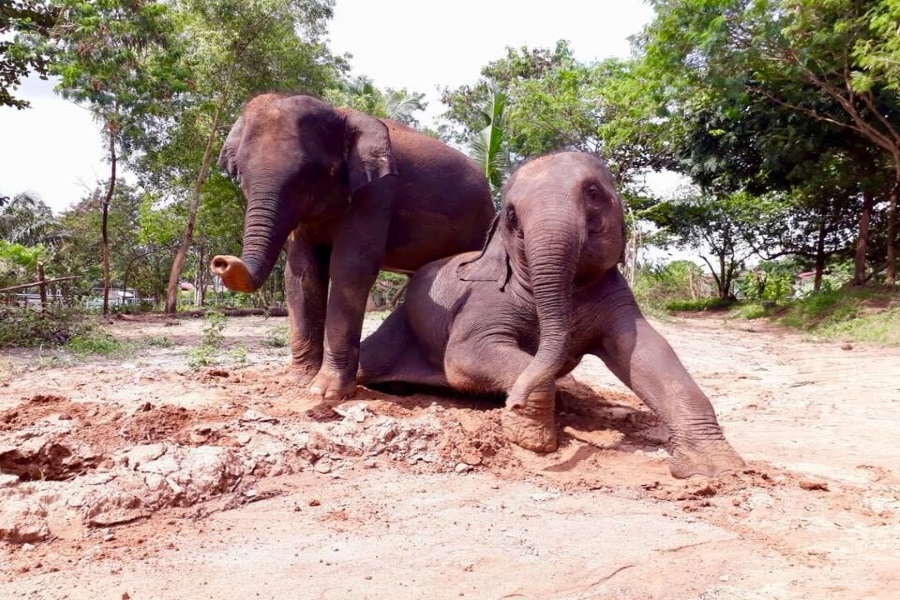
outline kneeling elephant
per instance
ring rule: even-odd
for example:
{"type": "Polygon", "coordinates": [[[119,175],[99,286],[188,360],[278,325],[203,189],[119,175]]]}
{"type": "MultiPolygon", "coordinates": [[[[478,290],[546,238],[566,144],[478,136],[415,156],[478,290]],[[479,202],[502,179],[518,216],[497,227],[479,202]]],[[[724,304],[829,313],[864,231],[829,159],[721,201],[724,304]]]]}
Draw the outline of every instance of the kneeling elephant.
{"type": "Polygon", "coordinates": [[[595,354],[667,425],[670,435],[671,471],[674,476],[716,475],[744,464],[724,437],[709,399],[698,387],[667,343],[643,317],[630,289],[616,267],[623,254],[625,242],[623,206],[606,165],[595,156],[571,151],[540,157],[524,164],[512,175],[504,191],[503,204],[482,251],[466,253],[429,263],[412,276],[404,303],[362,344],[357,382],[364,384],[398,382],[447,387],[467,392],[507,394],[502,426],[509,440],[533,451],[552,451],[558,446],[554,409],[556,380],[573,370],[585,354],[595,354]]]}

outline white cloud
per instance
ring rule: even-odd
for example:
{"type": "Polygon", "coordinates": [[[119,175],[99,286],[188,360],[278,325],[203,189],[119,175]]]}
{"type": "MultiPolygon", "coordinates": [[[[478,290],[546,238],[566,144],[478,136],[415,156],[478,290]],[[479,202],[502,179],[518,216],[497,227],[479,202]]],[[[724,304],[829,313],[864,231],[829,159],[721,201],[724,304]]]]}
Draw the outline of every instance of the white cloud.
{"type": "MultiPolygon", "coordinates": [[[[483,65],[505,55],[505,46],[553,47],[558,39],[568,39],[578,59],[585,60],[629,55],[628,37],[639,32],[652,16],[652,9],[640,0],[619,0],[612,8],[606,3],[577,0],[549,0],[542,3],[506,0],[457,0],[453,2],[425,2],[418,0],[336,0],[335,17],[330,26],[331,49],[336,53],[351,52],[354,73],[370,76],[379,87],[407,88],[428,94],[430,104],[426,121],[442,112],[437,87],[451,87],[476,80],[483,65]]],[[[13,194],[32,189],[57,212],[83,197],[87,189],[108,176],[98,128],[87,111],[53,95],[51,83],[29,77],[17,94],[31,101],[33,108],[22,111],[0,107],[0,193],[13,194]]]]}
{"type": "Polygon", "coordinates": [[[103,154],[99,129],[87,110],[55,96],[52,91],[52,83],[30,77],[18,92],[18,96],[28,99],[31,103],[31,108],[23,110],[0,106],[0,193],[10,195],[32,190],[54,209],[58,211],[81,199],[100,180],[106,179],[108,167],[102,162],[103,154]]]}

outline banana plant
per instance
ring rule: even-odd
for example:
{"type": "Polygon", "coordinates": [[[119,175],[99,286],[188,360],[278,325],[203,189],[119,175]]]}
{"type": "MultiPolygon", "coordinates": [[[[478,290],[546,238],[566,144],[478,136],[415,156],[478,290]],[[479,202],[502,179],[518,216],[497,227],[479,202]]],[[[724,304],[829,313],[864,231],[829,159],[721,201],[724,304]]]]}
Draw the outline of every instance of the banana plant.
{"type": "Polygon", "coordinates": [[[508,98],[496,83],[492,82],[489,85],[490,96],[488,104],[481,112],[486,122],[486,126],[475,134],[470,144],[470,156],[481,165],[487,178],[490,183],[495,205],[499,207],[500,195],[503,183],[510,167],[509,154],[506,143],[506,136],[504,111],[508,98]]]}

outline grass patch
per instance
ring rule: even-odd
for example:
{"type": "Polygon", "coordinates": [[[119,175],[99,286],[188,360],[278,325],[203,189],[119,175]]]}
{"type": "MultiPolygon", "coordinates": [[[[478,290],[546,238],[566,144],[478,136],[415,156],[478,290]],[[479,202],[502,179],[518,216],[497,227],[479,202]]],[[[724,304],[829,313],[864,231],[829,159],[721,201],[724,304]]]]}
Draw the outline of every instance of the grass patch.
{"type": "Polygon", "coordinates": [[[819,338],[867,342],[876,344],[896,346],[900,345],[900,293],[878,288],[851,289],[824,290],[793,301],[777,309],[767,309],[757,304],[742,305],[731,312],[733,316],[746,319],[768,317],[782,325],[807,332],[819,338]]]}
{"type": "Polygon", "coordinates": [[[262,342],[266,346],[274,348],[278,348],[287,347],[289,340],[289,330],[288,326],[281,325],[283,326],[278,326],[267,332],[267,333],[262,342]]]}
{"type": "Polygon", "coordinates": [[[702,298],[695,300],[678,300],[667,303],[664,307],[666,311],[675,312],[697,312],[715,310],[725,310],[729,308],[734,304],[731,301],[719,298],[702,298]]]}
{"type": "Polygon", "coordinates": [[[847,321],[839,322],[832,322],[822,327],[815,333],[824,337],[853,340],[892,346],[900,346],[900,307],[896,307],[879,312],[862,315],[847,321]]]}
{"type": "Polygon", "coordinates": [[[123,358],[133,355],[137,348],[135,342],[118,340],[107,332],[99,329],[94,329],[88,332],[74,336],[67,341],[63,347],[67,351],[77,356],[97,355],[112,356],[123,358]]]}
{"type": "Polygon", "coordinates": [[[170,348],[176,345],[174,341],[164,335],[148,335],[143,338],[142,342],[148,346],[162,348],[170,348]]]}
{"type": "Polygon", "coordinates": [[[733,308],[731,312],[732,316],[743,319],[752,320],[769,316],[772,314],[772,310],[767,308],[761,304],[757,303],[742,303],[733,308]]]}

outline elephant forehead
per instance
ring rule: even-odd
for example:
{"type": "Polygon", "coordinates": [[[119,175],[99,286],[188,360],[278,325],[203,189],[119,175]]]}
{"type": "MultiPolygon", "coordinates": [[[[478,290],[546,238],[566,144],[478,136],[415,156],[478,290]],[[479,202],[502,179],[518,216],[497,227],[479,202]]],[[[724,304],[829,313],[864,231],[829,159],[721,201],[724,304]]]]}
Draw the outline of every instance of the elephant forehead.
{"type": "Polygon", "coordinates": [[[539,157],[527,162],[520,167],[516,181],[553,182],[573,181],[578,182],[591,178],[598,178],[603,185],[611,188],[613,184],[611,174],[605,163],[599,157],[581,152],[562,152],[539,157]]]}
{"type": "Polygon", "coordinates": [[[267,93],[269,94],[262,94],[253,98],[246,104],[244,112],[247,116],[258,117],[265,115],[276,115],[282,113],[278,101],[283,97],[277,94],[267,93]]]}

